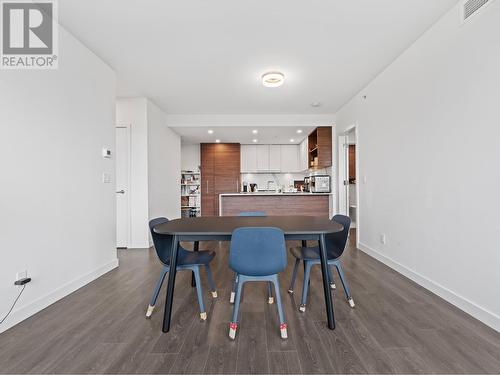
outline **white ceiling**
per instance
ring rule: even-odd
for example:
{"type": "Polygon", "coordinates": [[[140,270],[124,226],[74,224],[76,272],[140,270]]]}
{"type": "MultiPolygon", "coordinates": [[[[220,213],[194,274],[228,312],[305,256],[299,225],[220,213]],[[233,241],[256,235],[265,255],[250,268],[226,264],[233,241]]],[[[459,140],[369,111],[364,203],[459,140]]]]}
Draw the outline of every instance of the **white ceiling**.
{"type": "Polygon", "coordinates": [[[118,96],[148,96],[169,114],[325,114],[334,113],[400,54],[442,15],[455,4],[457,0],[202,0],[65,0],[59,2],[61,24],[118,71],[118,96]],[[286,80],[282,87],[273,89],[263,87],[260,82],[260,75],[269,70],[279,70],[285,74],[286,80]],[[314,101],[321,102],[321,106],[315,109],[309,105],[314,101]]]}
{"type": "Polygon", "coordinates": [[[213,127],[200,126],[196,127],[192,127],[181,126],[171,128],[180,135],[183,144],[212,143],[217,139],[224,143],[259,144],[299,144],[315,128],[312,126],[273,126],[249,127],[241,126],[229,127],[225,126],[213,127]],[[213,134],[209,134],[207,130],[213,130],[213,134]],[[257,134],[252,133],[253,130],[258,130],[257,134]],[[258,139],[257,143],[253,143],[253,139],[258,139]],[[296,133],[300,129],[302,133],[296,133]],[[293,138],[294,142],[289,141],[293,138]]]}

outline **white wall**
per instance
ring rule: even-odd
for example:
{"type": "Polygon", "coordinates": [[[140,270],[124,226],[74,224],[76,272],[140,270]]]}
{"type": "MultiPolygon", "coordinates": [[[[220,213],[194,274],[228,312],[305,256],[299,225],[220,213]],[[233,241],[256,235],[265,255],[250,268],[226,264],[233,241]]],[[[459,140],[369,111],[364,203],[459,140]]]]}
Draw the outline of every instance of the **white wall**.
{"type": "Polygon", "coordinates": [[[181,159],[181,148],[179,135],[167,127],[166,118],[165,114],[152,102],[148,100],[147,107],[148,129],[148,154],[149,198],[149,219],[161,216],[171,219],[180,218],[180,181],[181,159]]]}
{"type": "Polygon", "coordinates": [[[357,122],[359,134],[358,153],[360,168],[360,244],[361,248],[496,329],[500,331],[500,301],[498,289],[500,282],[500,256],[498,236],[500,221],[498,216],[500,176],[498,172],[500,128],[500,1],[490,3],[484,13],[461,27],[458,7],[454,8],[337,114],[338,132],[357,122]],[[387,234],[387,245],[381,245],[380,233],[387,234]],[[364,175],[368,181],[363,184],[364,175]]]}
{"type": "Polygon", "coordinates": [[[32,281],[27,286],[11,315],[0,327],[1,332],[82,286],[118,265],[115,244],[115,183],[102,184],[102,172],[114,174],[114,159],[103,159],[101,152],[103,147],[114,148],[114,116],[115,75],[111,69],[61,27],[59,33],[59,69],[52,71],[0,71],[0,158],[2,167],[0,175],[1,192],[0,197],[0,316],[5,315],[20,290],[14,284],[16,272],[27,269],[32,281]]]}
{"type": "Polygon", "coordinates": [[[180,180],[181,156],[180,137],[167,127],[166,114],[147,98],[122,98],[117,100],[116,107],[116,124],[129,124],[131,129],[131,177],[130,195],[131,223],[130,232],[131,243],[127,246],[131,248],[147,248],[151,246],[148,222],[152,217],[165,216],[171,219],[180,217],[180,180]]]}
{"type": "Polygon", "coordinates": [[[149,217],[148,184],[148,138],[147,115],[147,98],[129,98],[127,99],[118,99],[116,103],[116,124],[121,125],[127,124],[130,125],[131,141],[130,159],[131,163],[130,178],[131,186],[129,187],[130,197],[130,213],[131,217],[130,228],[130,241],[129,248],[148,248],[150,244],[148,222],[149,217]]]}
{"type": "Polygon", "coordinates": [[[198,171],[201,163],[200,156],[200,144],[183,144],[181,147],[181,166],[182,170],[187,170],[198,171]]]}

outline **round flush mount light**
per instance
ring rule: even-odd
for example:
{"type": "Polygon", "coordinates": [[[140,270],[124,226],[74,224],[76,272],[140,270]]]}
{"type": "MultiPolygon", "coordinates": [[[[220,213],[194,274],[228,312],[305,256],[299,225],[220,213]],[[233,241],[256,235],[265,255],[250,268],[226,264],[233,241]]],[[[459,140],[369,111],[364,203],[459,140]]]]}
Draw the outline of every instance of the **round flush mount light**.
{"type": "Polygon", "coordinates": [[[214,131],[210,129],[209,131],[208,129],[208,134],[213,134],[214,132],[214,131]]]}
{"type": "Polygon", "coordinates": [[[270,87],[272,88],[281,86],[284,83],[285,75],[279,72],[269,72],[262,75],[262,84],[266,87],[270,87]]]}
{"type": "Polygon", "coordinates": [[[216,143],[220,143],[221,142],[220,139],[216,139],[215,141],[216,143]]]}
{"type": "Polygon", "coordinates": [[[257,134],[258,132],[259,131],[255,129],[253,130],[252,131],[253,134],[257,134]]]}
{"type": "Polygon", "coordinates": [[[296,141],[294,139],[290,139],[290,143],[291,141],[292,143],[296,141]]]}
{"type": "Polygon", "coordinates": [[[316,101],[314,103],[313,101],[310,105],[315,108],[320,107],[321,105],[321,103],[316,101]]]}
{"type": "Polygon", "coordinates": [[[297,134],[300,134],[304,131],[300,129],[299,129],[295,132],[297,132],[297,134]]]}
{"type": "Polygon", "coordinates": [[[253,139],[252,141],[253,143],[257,143],[259,141],[257,139],[253,139]]]}

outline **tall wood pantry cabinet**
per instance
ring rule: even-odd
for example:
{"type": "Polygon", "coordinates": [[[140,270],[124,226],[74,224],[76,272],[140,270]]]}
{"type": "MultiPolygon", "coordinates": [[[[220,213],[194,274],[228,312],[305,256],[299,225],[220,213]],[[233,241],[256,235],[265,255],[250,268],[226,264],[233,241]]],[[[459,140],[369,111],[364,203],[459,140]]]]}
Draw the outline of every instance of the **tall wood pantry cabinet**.
{"type": "Polygon", "coordinates": [[[240,190],[240,144],[236,143],[204,143],[200,144],[201,174],[201,216],[219,216],[219,194],[226,193],[238,193],[240,190]]]}

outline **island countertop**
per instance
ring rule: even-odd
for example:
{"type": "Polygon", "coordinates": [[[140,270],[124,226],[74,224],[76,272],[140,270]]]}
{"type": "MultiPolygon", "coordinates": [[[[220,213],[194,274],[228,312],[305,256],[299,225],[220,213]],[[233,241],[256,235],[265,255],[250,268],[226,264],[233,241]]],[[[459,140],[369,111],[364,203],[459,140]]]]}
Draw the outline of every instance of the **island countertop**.
{"type": "Polygon", "coordinates": [[[295,215],[329,217],[330,213],[330,200],[331,193],[297,193],[287,192],[283,193],[267,192],[258,192],[254,193],[223,193],[219,195],[218,206],[219,216],[236,216],[245,211],[263,211],[269,216],[295,215]]]}

